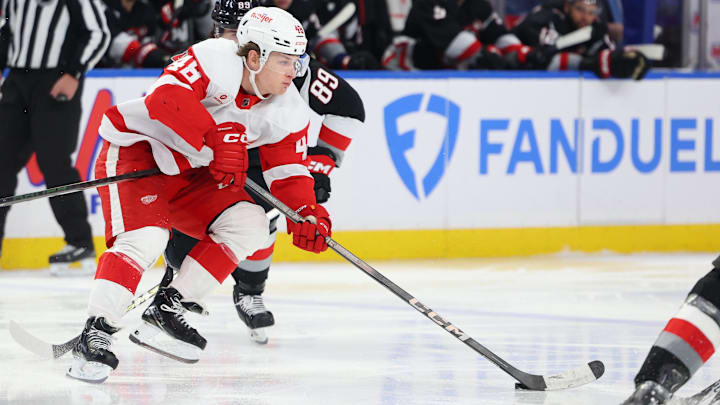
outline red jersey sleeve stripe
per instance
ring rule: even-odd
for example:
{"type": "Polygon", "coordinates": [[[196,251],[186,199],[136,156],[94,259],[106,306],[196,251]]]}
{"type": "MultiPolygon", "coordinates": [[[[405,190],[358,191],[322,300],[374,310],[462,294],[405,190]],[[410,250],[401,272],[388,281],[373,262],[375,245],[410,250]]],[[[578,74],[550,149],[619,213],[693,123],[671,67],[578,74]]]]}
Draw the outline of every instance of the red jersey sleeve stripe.
{"type": "Polygon", "coordinates": [[[106,111],[105,115],[116,129],[121,132],[132,133],[140,133],[129,129],[126,125],[124,118],[117,108],[117,106],[113,106],[106,111]]]}
{"type": "Polygon", "coordinates": [[[559,70],[568,70],[569,66],[569,54],[565,52],[564,52],[560,54],[560,66],[559,70]]]}
{"type": "Polygon", "coordinates": [[[322,124],[319,134],[319,138],[330,145],[344,151],[346,151],[352,140],[352,139],[332,130],[326,126],[322,124]]]}
{"type": "Polygon", "coordinates": [[[465,60],[471,57],[480,49],[482,45],[479,41],[475,41],[469,46],[458,56],[457,61],[460,62],[465,60]]]}
{"type": "Polygon", "coordinates": [[[335,38],[329,38],[322,41],[315,46],[313,50],[314,53],[318,53],[319,49],[326,45],[330,44],[331,43],[340,43],[339,39],[335,38]]]}

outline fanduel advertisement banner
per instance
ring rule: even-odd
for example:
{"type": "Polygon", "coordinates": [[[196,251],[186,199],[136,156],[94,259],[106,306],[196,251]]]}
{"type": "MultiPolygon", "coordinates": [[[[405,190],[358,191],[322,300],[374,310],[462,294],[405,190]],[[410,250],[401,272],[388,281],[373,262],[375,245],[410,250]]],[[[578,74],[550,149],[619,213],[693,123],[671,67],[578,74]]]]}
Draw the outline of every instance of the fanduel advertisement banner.
{"type": "MultiPolygon", "coordinates": [[[[566,227],[592,225],[626,225],[707,224],[720,223],[720,109],[720,75],[681,74],[653,75],[641,82],[593,79],[572,74],[451,74],[352,74],[347,78],[364,99],[367,117],[365,131],[353,140],[342,166],[332,174],[332,197],[328,207],[333,216],[334,229],[341,231],[545,227],[566,227]]],[[[97,130],[102,112],[111,105],[144,94],[158,72],[94,72],[86,81],[83,103],[84,107],[75,162],[85,180],[92,176],[94,159],[99,150],[97,130]]],[[[8,218],[7,238],[61,236],[46,199],[15,205],[8,218]]],[[[36,191],[45,185],[33,161],[19,176],[18,194],[36,191]]],[[[98,193],[89,190],[86,194],[95,235],[103,235],[103,223],[98,193]]],[[[321,118],[314,116],[311,131],[316,132],[321,118]]]]}

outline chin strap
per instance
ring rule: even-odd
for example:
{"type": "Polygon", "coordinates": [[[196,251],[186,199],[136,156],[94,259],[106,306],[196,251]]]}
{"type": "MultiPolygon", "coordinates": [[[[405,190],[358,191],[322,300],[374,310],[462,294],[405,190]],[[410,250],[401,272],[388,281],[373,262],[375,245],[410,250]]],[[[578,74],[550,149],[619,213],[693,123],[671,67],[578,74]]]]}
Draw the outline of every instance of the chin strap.
{"type": "Polygon", "coordinates": [[[248,71],[250,76],[249,75],[250,82],[254,91],[256,96],[262,100],[264,100],[268,98],[269,97],[264,97],[257,87],[255,79],[255,75],[262,69],[262,65],[257,71],[250,69],[247,63],[246,57],[242,57],[243,63],[245,67],[248,71]]]}

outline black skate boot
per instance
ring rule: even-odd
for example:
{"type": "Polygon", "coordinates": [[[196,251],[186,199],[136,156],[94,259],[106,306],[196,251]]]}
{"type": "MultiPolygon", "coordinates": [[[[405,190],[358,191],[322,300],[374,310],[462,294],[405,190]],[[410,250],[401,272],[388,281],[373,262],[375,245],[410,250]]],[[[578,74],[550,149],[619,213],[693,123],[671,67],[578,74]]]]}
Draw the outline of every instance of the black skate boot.
{"type": "Polygon", "coordinates": [[[50,274],[54,276],[81,275],[86,275],[93,274],[96,269],[95,252],[93,248],[75,246],[68,244],[60,251],[54,254],[49,257],[50,269],[50,274]],[[72,263],[79,263],[81,268],[78,270],[70,270],[69,268],[72,263]]]}
{"type": "Polygon", "coordinates": [[[667,403],[672,396],[672,393],[658,383],[653,381],[646,381],[636,386],[635,392],[621,405],[662,405],[667,403]]]}
{"type": "Polygon", "coordinates": [[[645,381],[638,382],[636,377],[636,391],[621,405],[659,405],[668,404],[673,395],[690,377],[689,373],[685,367],[680,367],[676,364],[669,363],[661,366],[655,370],[659,370],[656,375],[657,381],[649,379],[645,381]]]}
{"type": "Polygon", "coordinates": [[[118,364],[118,360],[114,354],[110,349],[112,344],[112,334],[116,333],[119,329],[114,327],[107,323],[105,319],[101,317],[91,317],[87,321],[79,340],[74,347],[72,351],[74,358],[73,362],[67,373],[67,376],[87,382],[92,383],[102,383],[107,379],[111,371],[117,368],[118,364]]]}
{"type": "Polygon", "coordinates": [[[249,329],[250,339],[259,344],[265,344],[269,341],[264,329],[271,326],[275,323],[273,314],[265,306],[261,295],[264,288],[264,283],[261,285],[250,286],[241,282],[234,286],[233,293],[233,300],[235,304],[237,312],[240,318],[246,325],[249,329]]]}
{"type": "Polygon", "coordinates": [[[129,335],[131,341],[143,347],[176,360],[187,363],[196,363],[199,359],[199,352],[205,348],[207,341],[197,331],[188,324],[183,315],[189,310],[199,313],[206,313],[200,304],[192,302],[184,302],[182,296],[175,288],[166,287],[159,289],[154,301],[144,312],[142,316],[142,325],[129,335]]]}

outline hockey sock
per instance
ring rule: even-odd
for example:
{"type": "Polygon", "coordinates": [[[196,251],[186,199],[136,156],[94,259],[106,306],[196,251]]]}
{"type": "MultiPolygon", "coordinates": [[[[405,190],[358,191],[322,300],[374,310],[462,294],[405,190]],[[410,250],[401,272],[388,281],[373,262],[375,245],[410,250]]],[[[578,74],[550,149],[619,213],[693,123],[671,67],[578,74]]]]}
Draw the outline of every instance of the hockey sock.
{"type": "Polygon", "coordinates": [[[269,268],[258,272],[247,271],[239,268],[232,273],[232,275],[243,294],[256,295],[260,295],[264,292],[265,282],[268,277],[269,268]]]}
{"type": "Polygon", "coordinates": [[[210,237],[206,237],[197,244],[190,252],[183,262],[177,276],[170,285],[178,290],[186,300],[193,301],[200,300],[221,284],[237,266],[237,260],[230,249],[213,241],[210,237]]]}
{"type": "Polygon", "coordinates": [[[89,301],[88,310],[89,316],[101,316],[116,324],[123,316],[134,295],[144,269],[131,258],[122,253],[106,251],[100,258],[89,301]]]}
{"type": "Polygon", "coordinates": [[[668,323],[654,344],[635,380],[636,384],[649,380],[656,381],[672,392],[680,388],[712,355],[720,343],[720,312],[715,304],[696,293],[708,293],[708,287],[717,291],[718,276],[716,268],[699,281],[681,308],[668,323]]]}

